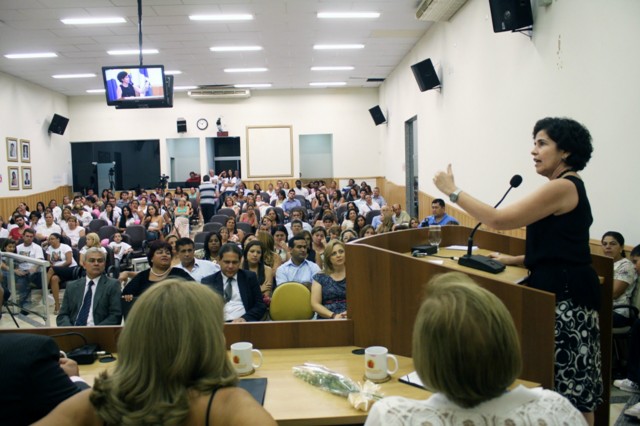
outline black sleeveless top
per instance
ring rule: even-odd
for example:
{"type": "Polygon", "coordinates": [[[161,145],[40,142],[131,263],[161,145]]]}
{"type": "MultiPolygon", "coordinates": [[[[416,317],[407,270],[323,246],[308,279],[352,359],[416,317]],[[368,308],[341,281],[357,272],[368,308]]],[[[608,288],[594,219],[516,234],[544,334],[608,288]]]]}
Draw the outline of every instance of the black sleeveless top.
{"type": "Polygon", "coordinates": [[[122,92],[122,96],[123,98],[130,97],[135,97],[136,95],[135,90],[132,85],[128,85],[127,87],[120,85],[121,90],[122,92]]]}
{"type": "Polygon", "coordinates": [[[590,207],[583,181],[575,176],[566,176],[576,187],[578,194],[578,205],[571,211],[561,215],[551,215],[527,226],[526,231],[526,244],[525,265],[530,271],[528,286],[555,293],[557,301],[571,299],[579,305],[591,309],[598,309],[600,305],[600,293],[598,276],[591,266],[591,256],[589,246],[589,228],[593,221],[590,207]]]}

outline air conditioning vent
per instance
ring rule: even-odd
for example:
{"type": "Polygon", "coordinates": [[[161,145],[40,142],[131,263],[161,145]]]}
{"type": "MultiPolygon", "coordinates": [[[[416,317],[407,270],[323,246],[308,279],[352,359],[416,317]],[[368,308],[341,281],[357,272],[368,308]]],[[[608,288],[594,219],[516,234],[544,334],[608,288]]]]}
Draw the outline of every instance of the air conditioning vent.
{"type": "Polygon", "coordinates": [[[228,89],[198,89],[189,91],[188,94],[191,97],[197,99],[232,99],[249,98],[251,93],[249,89],[236,89],[230,88],[228,89]]]}
{"type": "Polygon", "coordinates": [[[467,0],[423,0],[418,7],[416,14],[416,18],[423,21],[434,21],[436,22],[447,21],[465,4],[467,0]]]}

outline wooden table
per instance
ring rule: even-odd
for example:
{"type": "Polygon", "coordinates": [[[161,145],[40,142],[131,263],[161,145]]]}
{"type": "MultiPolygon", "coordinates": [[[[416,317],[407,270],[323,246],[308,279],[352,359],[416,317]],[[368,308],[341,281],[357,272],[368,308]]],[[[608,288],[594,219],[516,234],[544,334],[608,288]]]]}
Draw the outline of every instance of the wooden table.
{"type": "MultiPolygon", "coordinates": [[[[265,409],[275,418],[279,425],[339,425],[364,423],[367,413],[352,408],[346,399],[316,388],[295,377],[292,372],[292,367],[307,362],[321,364],[332,370],[347,376],[356,381],[362,382],[364,371],[364,356],[351,354],[356,347],[339,347],[282,349],[272,349],[262,350],[264,361],[262,367],[246,378],[267,378],[268,382],[264,404],[265,409]]],[[[398,355],[399,369],[389,382],[381,384],[380,392],[385,396],[402,396],[415,399],[425,399],[431,394],[422,389],[399,382],[398,378],[414,370],[412,359],[398,355]]],[[[116,362],[109,364],[96,363],[86,366],[80,366],[81,375],[92,385],[95,376],[106,368],[110,370],[115,367],[116,362]]],[[[535,383],[519,381],[527,386],[535,386],[535,383]]]]}

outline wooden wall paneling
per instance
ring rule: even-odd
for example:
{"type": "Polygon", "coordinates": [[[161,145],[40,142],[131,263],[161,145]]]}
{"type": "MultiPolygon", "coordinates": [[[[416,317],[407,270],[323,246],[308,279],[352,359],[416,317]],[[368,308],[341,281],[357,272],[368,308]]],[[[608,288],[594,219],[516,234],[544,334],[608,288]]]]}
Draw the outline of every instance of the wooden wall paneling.
{"type": "Polygon", "coordinates": [[[72,194],[71,186],[62,186],[55,189],[48,191],[33,194],[22,191],[19,196],[11,197],[6,197],[0,198],[0,213],[6,222],[8,222],[12,213],[13,213],[20,202],[24,202],[32,211],[35,210],[37,202],[42,201],[46,207],[51,199],[55,199],[60,206],[63,196],[72,194]]]}
{"type": "Polygon", "coordinates": [[[255,347],[261,349],[274,349],[308,347],[353,346],[353,320],[336,321],[312,320],[310,321],[277,321],[257,322],[242,324],[226,324],[224,330],[226,341],[228,347],[235,342],[245,341],[252,342],[255,347]]]}

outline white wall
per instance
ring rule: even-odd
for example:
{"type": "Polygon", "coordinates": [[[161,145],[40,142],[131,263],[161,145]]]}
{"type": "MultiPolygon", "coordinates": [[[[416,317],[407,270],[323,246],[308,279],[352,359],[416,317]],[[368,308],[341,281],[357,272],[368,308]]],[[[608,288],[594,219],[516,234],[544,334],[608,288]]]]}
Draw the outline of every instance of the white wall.
{"type": "Polygon", "coordinates": [[[0,175],[2,179],[0,186],[0,197],[12,197],[50,190],[70,183],[71,163],[69,137],[70,124],[63,136],[48,133],[48,128],[54,113],[69,117],[67,97],[0,72],[0,175]],[[9,191],[8,187],[7,166],[27,166],[32,168],[32,189],[16,191],[9,191]],[[30,140],[31,150],[31,163],[7,162],[6,137],[30,140]]]}
{"type": "Polygon", "coordinates": [[[594,217],[591,236],[598,239],[606,230],[618,230],[624,234],[628,244],[640,244],[640,227],[636,226],[635,215],[640,206],[635,185],[639,180],[638,162],[640,151],[635,123],[640,119],[640,47],[640,2],[633,0],[614,0],[603,2],[576,0],[557,0],[547,7],[534,7],[535,26],[532,40],[520,34],[492,32],[488,0],[471,0],[448,22],[435,24],[380,88],[380,104],[388,113],[389,125],[381,132],[380,145],[384,162],[382,175],[398,184],[404,184],[404,121],[417,114],[420,161],[420,190],[432,195],[439,194],[431,181],[434,173],[452,162],[458,186],[492,205],[499,199],[513,174],[520,173],[525,182],[509,196],[512,201],[530,193],[546,181],[534,173],[530,150],[532,145],[531,132],[536,120],[545,116],[569,116],[585,124],[593,135],[594,155],[582,174],[586,182],[594,217]],[[443,90],[420,93],[409,66],[429,57],[435,62],[443,84],[443,90]]]}
{"type": "MultiPolygon", "coordinates": [[[[74,125],[70,141],[88,141],[134,139],[160,139],[162,172],[168,173],[165,138],[200,138],[201,172],[207,172],[210,166],[206,164],[205,138],[215,136],[217,131],[215,122],[219,116],[223,116],[223,123],[230,136],[241,136],[241,158],[246,158],[246,126],[257,125],[292,125],[294,134],[294,177],[299,175],[298,140],[300,134],[333,133],[334,153],[333,160],[335,176],[380,176],[379,152],[373,142],[378,139],[378,132],[367,110],[378,103],[377,89],[331,89],[327,90],[283,91],[253,91],[251,98],[240,100],[193,100],[182,94],[176,94],[173,109],[131,110],[117,110],[106,106],[104,96],[86,96],[70,98],[70,112],[74,125]],[[177,134],[176,121],[179,116],[187,120],[187,133],[177,134]],[[199,118],[206,118],[210,124],[206,131],[199,131],[195,124],[199,118]]],[[[246,163],[241,174],[246,175],[246,163]]],[[[277,154],[272,161],[278,161],[277,154]]]]}

